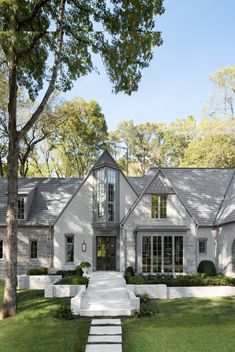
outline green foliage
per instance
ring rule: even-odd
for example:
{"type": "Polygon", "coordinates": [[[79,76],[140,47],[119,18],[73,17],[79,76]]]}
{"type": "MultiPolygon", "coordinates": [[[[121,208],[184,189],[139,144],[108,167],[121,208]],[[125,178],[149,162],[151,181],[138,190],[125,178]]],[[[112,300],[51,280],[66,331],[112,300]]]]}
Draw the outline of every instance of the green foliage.
{"type": "Polygon", "coordinates": [[[149,303],[150,302],[150,298],[148,294],[149,293],[144,292],[146,293],[143,293],[143,294],[139,296],[140,300],[140,303],[149,303]]]}
{"type": "Polygon", "coordinates": [[[75,269],[76,275],[80,277],[83,276],[83,271],[81,267],[79,266],[78,265],[75,269]]]}
{"type": "Polygon", "coordinates": [[[150,302],[151,301],[143,303],[140,306],[139,317],[150,317],[155,316],[158,312],[155,304],[150,302]]]}
{"type": "MultiPolygon", "coordinates": [[[[72,81],[91,72],[95,67],[92,61],[93,57],[91,53],[99,54],[102,58],[115,92],[123,91],[128,94],[137,89],[141,76],[141,70],[149,65],[153,55],[153,47],[162,45],[161,33],[154,30],[155,16],[163,13],[162,0],[152,0],[147,3],[133,0],[127,2],[119,1],[96,1],[90,2],[73,0],[75,1],[65,1],[65,7],[63,20],[63,43],[60,64],[60,74],[57,84],[57,89],[65,91],[71,88],[72,81]],[[102,27],[104,31],[97,31],[93,28],[95,23],[102,27]]],[[[60,17],[60,1],[51,2],[49,7],[47,1],[19,1],[13,0],[9,2],[0,2],[0,47],[7,61],[17,57],[18,85],[27,89],[31,99],[34,99],[42,87],[45,80],[51,74],[47,59],[49,55],[56,51],[58,40],[58,36],[52,24],[60,17]]]]}
{"type": "Polygon", "coordinates": [[[87,102],[83,99],[79,98],[64,103],[54,110],[52,118],[59,123],[56,129],[47,139],[49,152],[49,168],[61,177],[84,176],[88,171],[100,154],[101,150],[108,148],[107,141],[107,130],[106,121],[99,104],[93,100],[87,102]]]}
{"type": "Polygon", "coordinates": [[[48,268],[44,267],[40,267],[42,268],[37,268],[28,270],[27,275],[48,275],[48,268]]]}
{"type": "Polygon", "coordinates": [[[69,304],[65,303],[64,303],[60,305],[60,306],[57,310],[55,314],[55,318],[63,320],[73,320],[75,317],[72,312],[69,304]]]}
{"type": "Polygon", "coordinates": [[[76,270],[58,270],[56,273],[56,275],[62,275],[63,277],[72,276],[73,276],[77,274],[76,270]]]}
{"type": "Polygon", "coordinates": [[[56,282],[56,285],[88,285],[88,278],[80,276],[74,276],[66,275],[68,276],[64,276],[60,281],[56,282]]]}
{"type": "Polygon", "coordinates": [[[209,260],[204,260],[200,262],[198,266],[198,273],[200,273],[210,276],[216,275],[216,270],[214,262],[213,262],[209,260]]]}
{"type": "Polygon", "coordinates": [[[90,268],[91,266],[92,265],[88,262],[81,262],[78,267],[82,269],[85,268],[90,268]]]}
{"type": "Polygon", "coordinates": [[[129,278],[128,283],[136,285],[151,284],[163,284],[174,287],[181,286],[206,286],[210,285],[217,286],[215,285],[224,286],[228,285],[235,286],[235,278],[232,278],[222,275],[211,276],[203,274],[189,274],[185,275],[174,275],[176,276],[170,275],[138,275],[129,278]]]}

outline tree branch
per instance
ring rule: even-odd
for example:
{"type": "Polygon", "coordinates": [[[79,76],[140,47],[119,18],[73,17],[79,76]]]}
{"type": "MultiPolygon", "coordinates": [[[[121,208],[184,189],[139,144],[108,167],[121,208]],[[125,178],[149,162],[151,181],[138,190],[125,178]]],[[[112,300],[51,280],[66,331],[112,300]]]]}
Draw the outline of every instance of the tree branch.
{"type": "Polygon", "coordinates": [[[46,31],[42,31],[41,33],[40,31],[37,35],[36,34],[33,38],[29,46],[28,46],[23,50],[17,53],[16,55],[16,59],[17,61],[22,57],[29,54],[36,46],[39,40],[47,33],[46,31]]]}
{"type": "Polygon", "coordinates": [[[50,0],[42,0],[35,4],[35,5],[32,12],[30,16],[18,22],[17,31],[19,31],[23,28],[22,27],[26,26],[31,23],[32,20],[36,17],[38,13],[46,4],[50,2],[50,0]]]}
{"type": "Polygon", "coordinates": [[[57,26],[56,30],[58,37],[57,45],[55,51],[55,58],[52,70],[52,73],[49,85],[45,94],[41,102],[35,112],[34,112],[29,120],[24,126],[18,133],[18,140],[20,141],[28,131],[29,131],[39,118],[40,115],[43,111],[49,99],[55,88],[55,85],[58,73],[59,66],[61,58],[62,49],[63,43],[63,39],[64,31],[63,33],[64,12],[66,0],[61,0],[59,13],[58,14],[57,26]]]}

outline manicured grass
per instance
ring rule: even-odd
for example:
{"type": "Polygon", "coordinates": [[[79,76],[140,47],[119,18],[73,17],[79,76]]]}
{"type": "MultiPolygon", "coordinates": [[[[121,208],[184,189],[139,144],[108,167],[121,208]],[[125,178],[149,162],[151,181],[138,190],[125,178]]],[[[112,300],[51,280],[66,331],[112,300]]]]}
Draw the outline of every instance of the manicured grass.
{"type": "MultiPolygon", "coordinates": [[[[89,330],[90,323],[90,319],[86,318],[81,318],[70,321],[57,320],[54,317],[55,312],[61,303],[69,301],[66,299],[44,299],[42,290],[32,291],[27,290],[18,292],[19,312],[16,318],[10,318],[0,321],[0,351],[15,352],[43,352],[47,351],[54,352],[84,352],[89,330]]],[[[0,305],[2,301],[3,290],[3,286],[0,282],[0,305]]]]}
{"type": "Polygon", "coordinates": [[[137,318],[127,318],[123,320],[123,337],[124,347],[123,352],[219,352],[235,352],[235,297],[232,298],[208,299],[187,299],[154,301],[158,311],[157,315],[153,317],[137,318]]]}

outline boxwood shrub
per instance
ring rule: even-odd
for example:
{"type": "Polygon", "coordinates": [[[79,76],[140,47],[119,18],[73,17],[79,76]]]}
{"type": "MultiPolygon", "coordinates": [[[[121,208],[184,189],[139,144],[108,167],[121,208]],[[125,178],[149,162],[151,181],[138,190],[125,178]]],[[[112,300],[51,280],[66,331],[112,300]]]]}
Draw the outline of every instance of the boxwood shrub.
{"type": "Polygon", "coordinates": [[[56,285],[88,285],[88,279],[86,277],[72,276],[64,276],[60,281],[56,282],[56,285]]]}
{"type": "Polygon", "coordinates": [[[31,269],[27,271],[27,275],[48,275],[48,268],[44,267],[40,267],[42,268],[37,268],[31,269]]]}
{"type": "Polygon", "coordinates": [[[200,262],[198,268],[198,273],[206,274],[207,275],[211,276],[216,275],[216,271],[215,264],[214,265],[213,261],[208,260],[204,260],[200,262]]]}
{"type": "Polygon", "coordinates": [[[221,286],[225,286],[229,285],[231,286],[235,286],[235,278],[227,277],[223,275],[210,276],[203,274],[189,274],[187,275],[137,275],[128,278],[128,284],[140,285],[147,284],[163,284],[174,287],[175,286],[214,286],[216,285],[221,286]]]}

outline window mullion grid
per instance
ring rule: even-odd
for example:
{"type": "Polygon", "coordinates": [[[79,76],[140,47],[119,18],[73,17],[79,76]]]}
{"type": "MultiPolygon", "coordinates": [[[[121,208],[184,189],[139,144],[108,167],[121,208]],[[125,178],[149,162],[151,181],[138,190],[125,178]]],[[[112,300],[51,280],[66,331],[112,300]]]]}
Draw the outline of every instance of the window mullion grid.
{"type": "Polygon", "coordinates": [[[172,272],[174,275],[175,271],[175,237],[176,236],[172,235],[172,272]]]}
{"type": "Polygon", "coordinates": [[[161,273],[164,274],[164,237],[165,236],[161,235],[161,247],[162,251],[161,262],[161,273]]]}

